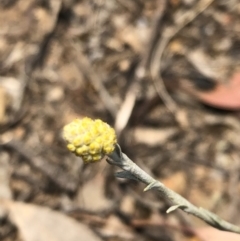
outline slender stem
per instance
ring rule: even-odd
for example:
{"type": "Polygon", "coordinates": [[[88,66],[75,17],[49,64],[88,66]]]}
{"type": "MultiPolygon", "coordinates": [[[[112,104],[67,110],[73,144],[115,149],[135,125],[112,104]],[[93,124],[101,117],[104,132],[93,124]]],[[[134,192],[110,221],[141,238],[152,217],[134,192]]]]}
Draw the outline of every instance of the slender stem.
{"type": "Polygon", "coordinates": [[[240,233],[240,228],[222,219],[215,214],[205,209],[194,205],[177,193],[168,188],[163,184],[152,177],[144,171],[122,152],[120,147],[121,146],[117,145],[115,151],[111,154],[107,156],[107,162],[112,165],[116,165],[125,171],[123,171],[116,173],[116,176],[120,178],[125,178],[137,180],[142,182],[148,186],[143,191],[147,191],[151,189],[155,189],[160,192],[162,197],[170,203],[173,205],[167,210],[168,213],[173,211],[177,209],[180,209],[186,212],[195,216],[204,221],[210,225],[220,230],[222,230],[236,233],[240,233]]]}

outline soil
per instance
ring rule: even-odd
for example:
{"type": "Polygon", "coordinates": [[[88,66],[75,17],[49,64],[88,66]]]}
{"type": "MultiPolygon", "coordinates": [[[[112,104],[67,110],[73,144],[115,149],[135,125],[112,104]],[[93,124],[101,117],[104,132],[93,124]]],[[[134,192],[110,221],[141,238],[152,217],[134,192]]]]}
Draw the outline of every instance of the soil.
{"type": "MultiPolygon", "coordinates": [[[[101,240],[182,241],[189,240],[208,240],[201,237],[199,229],[208,225],[180,211],[165,214],[170,205],[154,191],[143,193],[144,185],[132,180],[117,179],[113,174],[118,170],[104,161],[94,164],[84,165],[81,159],[68,152],[62,137],[62,127],[75,118],[89,117],[103,120],[115,128],[118,135],[118,142],[122,149],[131,159],[152,176],[196,205],[212,211],[235,225],[240,225],[240,186],[239,182],[240,164],[240,21],[240,5],[237,0],[219,1],[171,0],[167,1],[149,0],[111,0],[0,0],[0,195],[0,199],[40,207],[47,207],[91,228],[101,240]]],[[[23,231],[5,211],[4,205],[0,206],[0,239],[4,241],[31,240],[24,238],[23,231]]]]}

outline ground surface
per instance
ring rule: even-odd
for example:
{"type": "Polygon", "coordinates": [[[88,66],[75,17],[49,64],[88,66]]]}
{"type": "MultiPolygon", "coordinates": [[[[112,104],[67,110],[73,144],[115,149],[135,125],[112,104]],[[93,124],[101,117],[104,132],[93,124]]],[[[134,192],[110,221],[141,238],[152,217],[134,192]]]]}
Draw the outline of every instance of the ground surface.
{"type": "Polygon", "coordinates": [[[160,241],[211,240],[240,240],[239,236],[226,236],[207,227],[204,223],[179,211],[166,215],[168,205],[156,192],[143,193],[144,185],[133,181],[119,180],[113,176],[116,169],[104,162],[85,166],[81,160],[67,151],[61,136],[61,128],[74,118],[87,116],[102,119],[115,127],[118,133],[118,141],[125,153],[151,175],[198,206],[206,208],[235,224],[240,226],[240,186],[239,182],[240,158],[240,7],[238,0],[220,1],[171,0],[167,1],[89,0],[5,0],[0,2],[0,129],[1,133],[0,172],[0,239],[5,241],[62,240],[125,240],[160,241]]]}

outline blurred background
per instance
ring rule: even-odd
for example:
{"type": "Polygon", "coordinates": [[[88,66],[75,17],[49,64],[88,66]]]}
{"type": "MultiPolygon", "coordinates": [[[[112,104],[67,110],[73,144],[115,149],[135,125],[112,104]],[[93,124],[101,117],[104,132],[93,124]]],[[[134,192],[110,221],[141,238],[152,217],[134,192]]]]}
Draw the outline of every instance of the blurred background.
{"type": "Polygon", "coordinates": [[[115,241],[203,241],[240,240],[240,236],[214,230],[201,221],[178,210],[166,215],[169,205],[155,190],[143,193],[144,185],[130,180],[121,180],[114,177],[115,168],[103,161],[92,165],[84,165],[81,160],[67,151],[61,135],[62,127],[75,118],[89,117],[102,119],[114,127],[118,134],[118,142],[126,154],[143,169],[155,178],[196,205],[210,210],[235,225],[240,225],[240,66],[240,4],[238,0],[69,0],[0,0],[0,240],[7,241],[80,241],[96,241],[100,240],[115,241]]]}

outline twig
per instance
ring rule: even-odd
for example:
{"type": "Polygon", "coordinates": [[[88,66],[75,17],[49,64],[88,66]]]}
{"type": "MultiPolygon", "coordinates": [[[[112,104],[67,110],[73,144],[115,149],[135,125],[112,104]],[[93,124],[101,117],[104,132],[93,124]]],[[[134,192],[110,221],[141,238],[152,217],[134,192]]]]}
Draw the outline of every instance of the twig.
{"type": "Polygon", "coordinates": [[[148,186],[143,191],[147,191],[151,189],[155,189],[160,192],[161,196],[173,205],[166,211],[169,213],[176,210],[176,209],[180,209],[187,213],[191,214],[199,218],[217,229],[236,233],[240,233],[240,228],[222,219],[215,214],[203,208],[194,206],[194,205],[180,195],[165,186],[165,185],[151,177],[151,176],[144,171],[132,161],[123,153],[122,153],[119,145],[117,145],[115,151],[106,158],[109,164],[115,165],[119,167],[124,170],[120,172],[116,173],[116,177],[136,180],[144,183],[148,186]]]}
{"type": "Polygon", "coordinates": [[[175,115],[178,113],[178,109],[176,104],[169,94],[168,93],[162,79],[161,74],[161,63],[163,54],[168,44],[175,35],[188,24],[191,22],[200,14],[207,8],[211,5],[214,0],[201,0],[195,7],[191,12],[188,12],[181,17],[178,21],[177,20],[178,24],[176,27],[167,27],[163,29],[163,33],[161,37],[157,41],[154,53],[155,53],[152,57],[152,59],[150,69],[151,78],[153,82],[155,88],[158,94],[163,101],[170,112],[174,114],[177,121],[179,121],[177,116],[175,115]]]}
{"type": "Polygon", "coordinates": [[[117,114],[114,127],[118,134],[119,136],[121,132],[124,128],[125,128],[128,122],[135,104],[137,97],[138,92],[140,88],[140,85],[143,79],[145,78],[148,71],[151,59],[152,53],[153,53],[156,39],[156,34],[158,34],[158,29],[163,17],[166,6],[166,0],[160,0],[159,3],[159,8],[157,12],[157,16],[154,22],[154,25],[152,33],[148,44],[146,50],[142,53],[140,62],[134,73],[134,79],[127,92],[124,100],[117,114]]]}
{"type": "Polygon", "coordinates": [[[115,118],[117,110],[117,108],[111,96],[108,92],[103,84],[103,81],[100,76],[95,73],[92,69],[91,65],[86,57],[82,52],[80,47],[76,43],[72,42],[72,46],[75,50],[76,54],[76,64],[79,69],[83,73],[84,77],[90,81],[92,85],[98,93],[100,99],[112,116],[113,117],[115,118]]]}
{"type": "Polygon", "coordinates": [[[35,156],[34,153],[19,142],[15,141],[11,141],[6,143],[1,144],[1,146],[7,149],[14,150],[18,152],[31,166],[40,171],[44,174],[54,183],[63,190],[67,191],[72,193],[76,191],[77,187],[77,181],[76,181],[65,173],[62,169],[52,163],[46,161],[42,158],[39,156],[35,156]]]}

